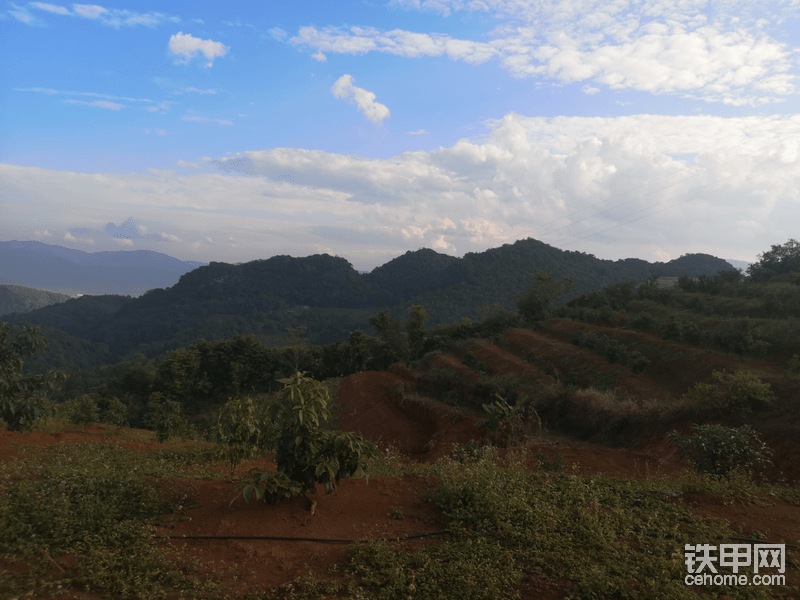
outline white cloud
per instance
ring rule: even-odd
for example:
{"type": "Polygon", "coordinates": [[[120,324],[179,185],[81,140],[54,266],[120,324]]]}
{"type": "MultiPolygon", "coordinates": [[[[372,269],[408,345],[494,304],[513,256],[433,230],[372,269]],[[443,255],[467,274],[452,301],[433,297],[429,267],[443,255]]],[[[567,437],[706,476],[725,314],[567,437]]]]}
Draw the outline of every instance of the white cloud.
{"type": "MultiPolygon", "coordinates": [[[[492,30],[490,42],[455,39],[446,34],[354,27],[347,29],[304,27],[289,42],[314,48],[318,53],[361,54],[369,52],[381,52],[408,57],[445,57],[477,65],[495,58],[514,78],[534,78],[558,84],[585,82],[584,91],[592,95],[606,86],[611,89],[644,91],[656,94],[680,94],[685,97],[737,106],[779,102],[798,91],[791,61],[792,49],[761,31],[755,18],[744,14],[772,10],[771,5],[757,9],[737,0],[730,0],[729,11],[741,5],[743,17],[736,23],[728,19],[710,19],[700,11],[708,8],[706,0],[662,0],[636,3],[593,0],[526,2],[518,0],[485,0],[466,2],[459,0],[399,0],[394,4],[419,10],[432,10],[446,16],[457,10],[490,11],[497,17],[523,21],[523,26],[501,25],[492,30]]],[[[779,7],[778,14],[799,16],[779,7]]]]}
{"type": "Polygon", "coordinates": [[[38,2],[30,2],[29,6],[57,14],[65,15],[69,14],[69,10],[61,6],[38,2]]]}
{"type": "Polygon", "coordinates": [[[233,125],[233,122],[229,121],[230,120],[215,119],[199,116],[185,116],[180,119],[188,121],[205,122],[213,122],[217,123],[221,125],[233,125]]]}
{"type": "Polygon", "coordinates": [[[94,240],[90,238],[85,237],[77,238],[68,231],[64,236],[63,240],[73,243],[80,243],[84,245],[93,246],[94,244],[94,240]]]}
{"type": "MultiPolygon", "coordinates": [[[[135,245],[169,241],[184,259],[241,261],[281,254],[304,256],[322,245],[364,268],[423,246],[454,254],[478,251],[530,236],[558,247],[614,258],[633,256],[660,261],[658,252],[674,256],[694,252],[754,258],[757,253],[794,236],[800,221],[800,164],[796,140],[800,138],[800,116],[758,116],[743,118],[641,115],[615,118],[525,117],[512,113],[488,123],[489,133],[482,141],[464,139],[433,152],[412,151],[380,161],[313,150],[276,148],[199,161],[247,171],[232,176],[217,172],[190,173],[154,169],[145,174],[82,174],[0,164],[0,181],[13,193],[4,199],[4,214],[27,215],[35,202],[38,214],[67,215],[71,222],[46,222],[47,229],[95,230],[120,213],[135,214],[158,232],[173,232],[137,240],[135,245]],[[212,239],[217,242],[213,254],[203,254],[212,239]],[[108,214],[108,197],[114,197],[114,215],[108,214]],[[673,158],[694,155],[694,161],[673,158]],[[48,192],[58,188],[58,200],[48,192]]],[[[8,238],[9,232],[0,223],[0,234],[8,238]]],[[[29,229],[43,229],[41,221],[29,229]]]]}
{"type": "Polygon", "coordinates": [[[122,239],[114,238],[113,241],[120,246],[131,247],[133,247],[134,243],[133,240],[129,239],[122,239]]]}
{"type": "Polygon", "coordinates": [[[425,129],[420,129],[420,130],[412,132],[407,132],[409,136],[410,135],[421,135],[430,133],[424,130],[425,129]]]}
{"type": "Polygon", "coordinates": [[[221,43],[194,37],[192,35],[180,33],[171,36],[168,46],[171,52],[178,55],[182,55],[186,58],[178,63],[181,64],[187,64],[199,51],[210,61],[204,66],[212,67],[214,58],[224,56],[229,49],[221,43]]]}
{"type": "Polygon", "coordinates": [[[174,235],[165,233],[166,232],[162,232],[160,235],[161,238],[170,242],[174,243],[178,243],[183,241],[183,240],[174,235]]]}
{"type": "Polygon", "coordinates": [[[82,5],[74,4],[73,7],[74,12],[83,17],[92,19],[97,18],[104,13],[108,12],[106,8],[96,5],[82,5]]]}
{"type": "Polygon", "coordinates": [[[64,99],[64,103],[90,106],[110,110],[119,110],[125,107],[124,105],[117,103],[99,100],[91,102],[80,101],[72,99],[64,99]]]}
{"type": "Polygon", "coordinates": [[[375,102],[375,94],[366,90],[353,85],[354,80],[351,75],[345,74],[338,79],[331,88],[331,92],[337,99],[346,99],[356,104],[359,111],[363,113],[369,120],[378,125],[382,124],[383,120],[390,117],[390,111],[385,105],[375,102]]]}
{"type": "Polygon", "coordinates": [[[312,55],[312,58],[318,61],[319,62],[327,62],[327,57],[320,51],[318,51],[312,55]]]}
{"type": "Polygon", "coordinates": [[[192,167],[197,169],[201,169],[203,167],[202,166],[196,163],[192,162],[188,162],[181,160],[179,160],[175,163],[179,166],[184,167],[192,167]]]}
{"type": "Polygon", "coordinates": [[[288,33],[284,30],[278,27],[275,27],[268,30],[268,34],[274,39],[281,41],[287,37],[288,33]]]}
{"type": "Polygon", "coordinates": [[[38,237],[49,237],[53,235],[49,230],[45,230],[41,231],[37,230],[35,232],[34,230],[34,235],[38,237]]]}

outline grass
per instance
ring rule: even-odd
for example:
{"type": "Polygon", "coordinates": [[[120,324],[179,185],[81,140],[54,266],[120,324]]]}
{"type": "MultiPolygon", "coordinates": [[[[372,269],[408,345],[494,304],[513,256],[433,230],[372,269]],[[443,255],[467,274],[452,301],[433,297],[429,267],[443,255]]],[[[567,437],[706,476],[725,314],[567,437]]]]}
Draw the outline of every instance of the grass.
{"type": "MultiPolygon", "coordinates": [[[[252,599],[292,597],[312,600],[332,597],[406,599],[514,598],[527,577],[567,583],[570,599],[628,598],[692,600],[709,597],[702,591],[685,585],[684,543],[720,543],[733,534],[721,520],[696,517],[674,499],[685,493],[705,492],[730,503],[761,503],[763,494],[800,503],[800,488],[760,487],[742,473],[725,479],[690,473],[675,481],[648,479],[641,481],[582,475],[546,466],[523,446],[510,451],[504,460],[491,447],[456,459],[445,457],[433,465],[407,462],[391,447],[370,465],[371,476],[429,475],[440,482],[427,496],[445,516],[451,534],[437,544],[409,553],[402,545],[382,543],[354,546],[351,562],[331,573],[303,575],[279,589],[259,591],[252,599]]],[[[181,590],[187,598],[226,598],[220,585],[197,570],[179,568],[165,557],[152,533],[161,516],[180,509],[169,505],[147,484],[148,478],[224,477],[224,465],[210,462],[208,445],[195,442],[184,447],[136,451],[111,443],[86,443],[22,448],[20,458],[0,466],[0,527],[5,534],[0,542],[1,564],[26,564],[27,571],[0,569],[0,597],[22,596],[34,592],[41,597],[74,586],[111,598],[167,598],[181,590]],[[53,562],[68,553],[81,558],[55,577],[53,562]]],[[[712,598],[725,594],[753,600],[771,598],[770,588],[711,586],[712,598]]]]}

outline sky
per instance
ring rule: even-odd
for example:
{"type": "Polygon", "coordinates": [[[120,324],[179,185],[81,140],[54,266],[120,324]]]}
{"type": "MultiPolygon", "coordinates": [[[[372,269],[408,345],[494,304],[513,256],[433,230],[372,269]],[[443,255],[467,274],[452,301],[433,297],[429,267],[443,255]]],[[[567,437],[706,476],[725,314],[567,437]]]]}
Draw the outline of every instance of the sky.
{"type": "Polygon", "coordinates": [[[343,257],[366,272],[410,250],[428,248],[458,257],[531,237],[564,250],[585,252],[601,258],[667,261],[696,251],[751,263],[771,247],[800,237],[800,0],[318,0],[217,2],[128,0],[97,5],[4,1],[0,6],[0,240],[34,240],[87,251],[149,249],[186,260],[238,263],[278,255],[305,256],[324,253],[343,257]]]}

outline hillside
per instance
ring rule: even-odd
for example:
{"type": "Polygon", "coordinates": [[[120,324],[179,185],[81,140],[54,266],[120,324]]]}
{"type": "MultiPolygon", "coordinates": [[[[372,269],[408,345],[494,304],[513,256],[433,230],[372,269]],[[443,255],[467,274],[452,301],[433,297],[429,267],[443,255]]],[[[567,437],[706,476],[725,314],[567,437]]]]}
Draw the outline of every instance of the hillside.
{"type": "Polygon", "coordinates": [[[48,306],[64,302],[72,298],[67,295],[44,291],[19,285],[0,285],[0,316],[12,313],[27,313],[48,306]]]}
{"type": "MultiPolygon", "coordinates": [[[[237,265],[214,262],[182,274],[176,283],[167,288],[152,289],[136,299],[120,295],[86,296],[31,312],[6,315],[4,319],[12,323],[48,326],[92,344],[105,344],[115,360],[140,352],[152,357],[175,348],[189,345],[202,338],[213,340],[232,336],[234,332],[258,335],[260,340],[279,345],[287,342],[286,327],[306,327],[309,342],[323,345],[345,340],[352,330],[374,332],[368,317],[386,307],[397,320],[406,321],[409,306],[424,304],[430,326],[438,326],[464,318],[477,319],[483,307],[498,303],[509,311],[515,308],[514,296],[524,293],[532,283],[534,270],[547,269],[558,279],[575,276],[575,285],[559,303],[625,280],[639,283],[662,272],[677,273],[695,277],[733,268],[724,261],[705,255],[689,255],[668,263],[650,263],[636,259],[605,261],[583,253],[562,251],[531,238],[480,253],[471,253],[460,259],[425,249],[407,253],[366,274],[359,274],[346,259],[321,254],[298,259],[284,255],[237,265]]],[[[99,364],[99,358],[86,358],[84,362],[99,364]]]]}

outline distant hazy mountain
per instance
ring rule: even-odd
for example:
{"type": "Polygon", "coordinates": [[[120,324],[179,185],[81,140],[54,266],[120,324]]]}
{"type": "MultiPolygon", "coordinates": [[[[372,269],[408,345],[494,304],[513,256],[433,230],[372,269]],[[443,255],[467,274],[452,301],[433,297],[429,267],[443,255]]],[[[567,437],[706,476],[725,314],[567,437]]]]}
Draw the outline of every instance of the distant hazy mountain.
{"type": "Polygon", "coordinates": [[[80,294],[100,295],[111,294],[138,296],[151,289],[173,286],[182,275],[207,263],[192,261],[182,261],[167,255],[148,250],[87,252],[34,241],[9,241],[0,243],[0,284],[21,286],[76,296],[80,294]]]}
{"type": "Polygon", "coordinates": [[[69,300],[71,296],[63,294],[54,293],[17,285],[0,285],[0,316],[12,313],[25,313],[48,306],[69,300]]]}

